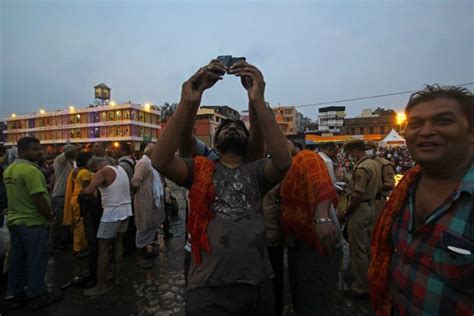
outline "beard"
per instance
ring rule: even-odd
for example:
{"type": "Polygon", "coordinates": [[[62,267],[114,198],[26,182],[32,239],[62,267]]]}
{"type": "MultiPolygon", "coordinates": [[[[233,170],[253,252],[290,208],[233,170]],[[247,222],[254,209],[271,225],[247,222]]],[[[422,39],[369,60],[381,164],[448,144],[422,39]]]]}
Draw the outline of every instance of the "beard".
{"type": "Polygon", "coordinates": [[[242,138],[234,136],[229,136],[224,139],[218,143],[216,144],[216,148],[219,152],[221,154],[231,153],[239,155],[243,157],[245,157],[248,141],[246,138],[242,138]]]}

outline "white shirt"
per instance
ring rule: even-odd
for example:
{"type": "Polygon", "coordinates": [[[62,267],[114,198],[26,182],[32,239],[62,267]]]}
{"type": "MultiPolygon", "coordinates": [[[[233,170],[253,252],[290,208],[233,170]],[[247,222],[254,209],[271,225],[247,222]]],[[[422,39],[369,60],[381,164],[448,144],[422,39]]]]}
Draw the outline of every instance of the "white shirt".
{"type": "Polygon", "coordinates": [[[106,187],[99,187],[102,202],[103,212],[101,219],[102,222],[114,222],[126,219],[127,217],[132,216],[132,210],[129,180],[127,174],[123,168],[119,166],[107,166],[104,168],[110,168],[116,173],[116,177],[113,183],[106,187]]]}
{"type": "Polygon", "coordinates": [[[327,169],[332,181],[333,185],[336,183],[336,178],[334,168],[334,164],[332,159],[323,152],[319,152],[319,154],[324,161],[326,165],[327,169]]]}

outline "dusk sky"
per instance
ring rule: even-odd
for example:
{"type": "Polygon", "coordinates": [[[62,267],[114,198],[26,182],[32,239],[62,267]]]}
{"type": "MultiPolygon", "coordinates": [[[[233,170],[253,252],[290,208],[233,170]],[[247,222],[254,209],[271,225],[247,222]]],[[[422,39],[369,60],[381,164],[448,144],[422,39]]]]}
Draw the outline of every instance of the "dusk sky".
{"type": "MultiPolygon", "coordinates": [[[[132,1],[16,1],[0,0],[0,119],[14,113],[21,114],[36,112],[41,108],[51,111],[69,106],[85,107],[94,101],[93,86],[103,81],[112,88],[112,99],[117,102],[127,102],[160,104],[179,101],[181,84],[200,67],[219,55],[245,56],[247,61],[262,69],[267,84],[266,99],[272,105],[301,105],[418,89],[427,83],[457,84],[474,82],[474,1],[257,1],[215,1],[132,1]]],[[[227,76],[204,95],[203,104],[210,105],[225,104],[240,110],[247,108],[247,98],[238,78],[227,76]]],[[[379,107],[403,109],[409,94],[333,105],[345,105],[349,116],[358,115],[362,109],[379,107]]],[[[306,116],[316,120],[318,105],[298,109],[306,116]]]]}

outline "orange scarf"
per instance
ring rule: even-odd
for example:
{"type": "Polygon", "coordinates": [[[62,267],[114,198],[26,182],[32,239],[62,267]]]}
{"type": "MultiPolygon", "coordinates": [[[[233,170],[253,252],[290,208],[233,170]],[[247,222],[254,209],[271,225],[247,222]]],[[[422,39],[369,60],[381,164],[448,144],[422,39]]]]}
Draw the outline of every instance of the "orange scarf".
{"type": "Polygon", "coordinates": [[[314,216],[314,210],[319,203],[327,200],[331,200],[335,207],[337,204],[337,196],[327,169],[326,165],[321,157],[313,151],[303,150],[293,158],[291,167],[282,182],[281,189],[281,225],[284,232],[292,234],[298,239],[306,242],[321,253],[323,253],[323,249],[318,240],[315,233],[314,216]]]}
{"type": "Polygon", "coordinates": [[[417,166],[407,171],[392,193],[388,202],[380,216],[374,229],[372,234],[371,249],[371,259],[368,272],[368,279],[370,286],[370,292],[371,304],[377,315],[391,315],[391,301],[389,289],[390,277],[390,267],[393,249],[391,232],[395,218],[402,210],[405,205],[408,195],[410,186],[416,181],[420,168],[417,166]]]}
{"type": "Polygon", "coordinates": [[[201,249],[209,253],[211,250],[209,240],[207,236],[207,228],[210,220],[214,218],[215,214],[209,210],[209,205],[214,201],[215,193],[215,189],[213,185],[212,179],[214,172],[214,163],[211,161],[201,156],[197,156],[194,160],[194,172],[193,176],[194,180],[189,192],[190,210],[188,218],[187,230],[191,236],[191,245],[195,263],[199,265],[202,261],[201,254],[201,249]]]}

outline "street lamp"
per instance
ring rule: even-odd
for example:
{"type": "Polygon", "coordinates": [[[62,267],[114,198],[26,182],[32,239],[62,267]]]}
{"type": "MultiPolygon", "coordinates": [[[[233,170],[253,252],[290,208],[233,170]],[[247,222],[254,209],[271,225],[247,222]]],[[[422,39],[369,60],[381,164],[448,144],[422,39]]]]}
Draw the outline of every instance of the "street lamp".
{"type": "Polygon", "coordinates": [[[406,122],[407,118],[405,112],[397,112],[396,118],[396,122],[399,127],[399,133],[403,132],[402,131],[402,125],[406,122]]]}

